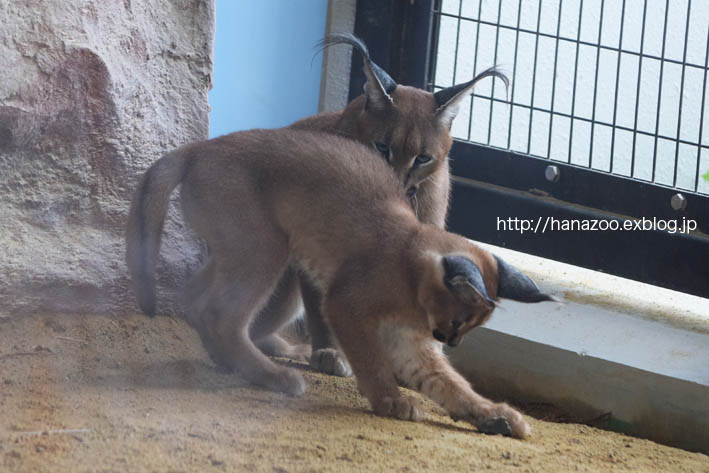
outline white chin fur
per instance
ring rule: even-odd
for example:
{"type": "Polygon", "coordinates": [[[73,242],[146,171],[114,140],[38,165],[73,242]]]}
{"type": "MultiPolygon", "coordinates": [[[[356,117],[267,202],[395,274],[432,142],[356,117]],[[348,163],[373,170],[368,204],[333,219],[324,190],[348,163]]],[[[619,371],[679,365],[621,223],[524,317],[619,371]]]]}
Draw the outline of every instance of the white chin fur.
{"type": "Polygon", "coordinates": [[[429,329],[431,331],[433,331],[436,327],[436,322],[434,318],[431,314],[428,314],[427,319],[428,319],[429,329]]]}

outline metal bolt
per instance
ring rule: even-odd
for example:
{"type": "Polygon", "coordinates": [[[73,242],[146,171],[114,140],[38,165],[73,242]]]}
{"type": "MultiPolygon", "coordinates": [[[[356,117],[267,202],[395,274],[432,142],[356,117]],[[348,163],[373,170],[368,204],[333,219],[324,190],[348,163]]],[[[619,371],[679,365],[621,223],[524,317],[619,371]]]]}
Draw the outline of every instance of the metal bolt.
{"type": "Polygon", "coordinates": [[[560,176],[560,171],[558,167],[554,165],[550,165],[546,167],[545,172],[545,177],[548,181],[552,182],[556,182],[559,180],[560,176]]]}
{"type": "Polygon", "coordinates": [[[687,200],[685,196],[680,193],[677,193],[671,197],[671,206],[675,211],[685,210],[687,206],[687,200]]]}

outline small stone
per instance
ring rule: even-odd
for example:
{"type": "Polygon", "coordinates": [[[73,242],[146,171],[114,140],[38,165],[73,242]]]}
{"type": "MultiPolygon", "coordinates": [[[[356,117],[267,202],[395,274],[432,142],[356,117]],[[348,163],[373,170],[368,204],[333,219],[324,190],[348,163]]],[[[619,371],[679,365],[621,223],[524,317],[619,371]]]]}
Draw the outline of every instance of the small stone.
{"type": "Polygon", "coordinates": [[[412,437],[408,435],[406,435],[405,438],[405,440],[413,440],[413,437],[412,437]]]}
{"type": "Polygon", "coordinates": [[[222,461],[215,458],[214,458],[211,454],[207,457],[210,462],[212,466],[223,466],[225,463],[222,461]]]}
{"type": "Polygon", "coordinates": [[[44,325],[49,328],[55,333],[64,333],[66,332],[66,328],[57,321],[52,318],[44,320],[44,325]]]}

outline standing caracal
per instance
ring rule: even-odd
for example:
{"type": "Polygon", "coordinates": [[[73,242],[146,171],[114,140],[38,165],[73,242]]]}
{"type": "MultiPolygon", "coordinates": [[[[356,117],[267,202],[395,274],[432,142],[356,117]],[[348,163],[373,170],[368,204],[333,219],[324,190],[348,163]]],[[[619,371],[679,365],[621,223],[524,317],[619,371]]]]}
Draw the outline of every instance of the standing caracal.
{"type": "MultiPolygon", "coordinates": [[[[401,186],[405,189],[420,221],[444,228],[448,205],[450,182],[447,158],[452,142],[450,127],[461,103],[481,79],[488,77],[500,78],[508,87],[508,78],[495,67],[485,70],[469,81],[432,93],[417,88],[400,85],[372,61],[365,45],[355,36],[344,34],[327,36],[322,45],[348,44],[361,54],[366,78],[365,93],[350,102],[343,111],[319,114],[296,122],[290,127],[323,131],[347,137],[373,147],[393,169],[401,186]]],[[[330,374],[345,376],[352,374],[348,364],[338,353],[320,312],[319,295],[316,287],[303,278],[300,284],[312,346],[311,367],[330,374]]],[[[271,304],[265,310],[278,310],[278,304],[271,304]]],[[[368,206],[365,199],[360,205],[368,206]]]]}

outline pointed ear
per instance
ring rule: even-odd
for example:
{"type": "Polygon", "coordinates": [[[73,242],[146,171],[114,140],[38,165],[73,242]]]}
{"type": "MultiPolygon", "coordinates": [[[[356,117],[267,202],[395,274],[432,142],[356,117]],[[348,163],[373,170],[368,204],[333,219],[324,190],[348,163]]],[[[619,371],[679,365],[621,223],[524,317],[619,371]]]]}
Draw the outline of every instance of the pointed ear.
{"type": "Polygon", "coordinates": [[[364,89],[367,99],[366,108],[382,110],[394,103],[391,94],[398,84],[382,69],[371,60],[368,50],[362,41],[354,35],[348,34],[333,34],[326,36],[319,45],[323,48],[338,44],[349,44],[363,56],[363,71],[367,79],[364,89]]]}
{"type": "Polygon", "coordinates": [[[474,77],[471,81],[446,88],[434,93],[434,97],[438,107],[435,113],[436,119],[440,125],[449,128],[458,111],[460,104],[472,90],[478,81],[486,77],[496,77],[502,80],[505,86],[506,94],[509,87],[509,80],[507,76],[499,70],[497,66],[493,66],[474,77]]]}
{"type": "Polygon", "coordinates": [[[496,304],[488,296],[482,275],[477,265],[471,260],[465,257],[456,255],[452,256],[444,256],[442,260],[444,269],[444,281],[447,287],[464,303],[471,306],[483,302],[492,308],[496,304]]]}
{"type": "Polygon", "coordinates": [[[495,256],[498,267],[498,297],[505,298],[527,303],[547,301],[559,301],[555,297],[541,292],[537,286],[530,278],[523,274],[515,267],[507,263],[499,257],[495,256]]]}

